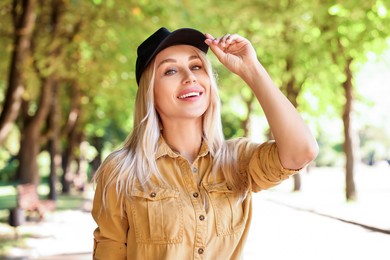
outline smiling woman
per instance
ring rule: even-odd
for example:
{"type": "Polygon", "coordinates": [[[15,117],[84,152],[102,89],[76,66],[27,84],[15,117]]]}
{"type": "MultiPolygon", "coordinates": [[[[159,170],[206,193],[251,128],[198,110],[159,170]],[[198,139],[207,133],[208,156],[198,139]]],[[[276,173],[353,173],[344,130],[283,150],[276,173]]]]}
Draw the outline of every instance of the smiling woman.
{"type": "MultiPolygon", "coordinates": [[[[155,84],[154,88],[155,96],[155,105],[161,120],[160,122],[162,129],[177,129],[182,127],[181,119],[187,118],[186,124],[189,130],[191,129],[199,131],[191,134],[202,137],[202,128],[197,126],[201,126],[202,117],[209,105],[210,95],[210,86],[211,82],[200,57],[203,54],[195,47],[187,45],[174,45],[166,48],[156,55],[155,62],[158,65],[155,72],[155,84]]],[[[202,141],[200,137],[198,141],[202,141]]]]}
{"type": "Polygon", "coordinates": [[[252,193],[275,186],[297,172],[316,157],[318,148],[315,140],[304,122],[293,106],[274,84],[259,61],[252,45],[246,38],[235,34],[226,34],[218,39],[188,27],[171,32],[164,28],[160,28],[141,44],[137,49],[136,78],[139,87],[134,112],[134,127],[123,147],[108,156],[95,175],[96,187],[92,214],[98,226],[94,233],[94,259],[240,259],[251,222],[252,214],[252,193]],[[251,142],[246,138],[225,140],[222,131],[218,89],[211,65],[206,54],[209,48],[224,66],[244,80],[256,96],[266,115],[275,140],[260,144],[251,142]]]}

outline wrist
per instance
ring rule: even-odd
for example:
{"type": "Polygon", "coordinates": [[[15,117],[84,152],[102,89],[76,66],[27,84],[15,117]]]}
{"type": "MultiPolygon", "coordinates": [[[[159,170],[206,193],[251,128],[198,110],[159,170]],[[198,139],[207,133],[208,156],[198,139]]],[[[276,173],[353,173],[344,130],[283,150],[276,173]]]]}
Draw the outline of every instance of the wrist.
{"type": "Polygon", "coordinates": [[[265,69],[260,62],[257,62],[244,68],[241,77],[251,88],[258,84],[261,81],[269,77],[268,74],[265,69]]]}

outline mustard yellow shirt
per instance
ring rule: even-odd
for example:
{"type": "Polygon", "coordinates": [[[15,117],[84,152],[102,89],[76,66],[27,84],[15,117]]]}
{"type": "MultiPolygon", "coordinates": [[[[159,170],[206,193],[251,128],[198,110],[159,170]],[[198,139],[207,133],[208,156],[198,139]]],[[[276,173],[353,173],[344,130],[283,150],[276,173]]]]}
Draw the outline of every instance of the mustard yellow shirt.
{"type": "MultiPolygon", "coordinates": [[[[244,200],[240,200],[240,196],[233,192],[224,179],[222,173],[212,174],[213,159],[210,154],[207,142],[203,141],[200,151],[194,163],[190,164],[187,160],[176,153],[160,138],[156,160],[159,170],[164,177],[170,188],[165,185],[149,190],[136,189],[131,191],[132,198],[125,200],[122,213],[114,186],[109,190],[108,199],[108,209],[102,212],[102,187],[107,176],[102,177],[96,186],[92,215],[98,226],[94,232],[94,248],[93,255],[94,259],[112,260],[127,259],[144,260],[181,259],[240,259],[250,226],[252,214],[252,199],[251,192],[256,192],[276,185],[298,171],[283,169],[278,156],[276,143],[270,141],[257,146],[249,158],[243,158],[240,162],[240,168],[246,176],[249,186],[249,191],[244,200]]],[[[239,155],[244,155],[243,150],[239,155]]]]}

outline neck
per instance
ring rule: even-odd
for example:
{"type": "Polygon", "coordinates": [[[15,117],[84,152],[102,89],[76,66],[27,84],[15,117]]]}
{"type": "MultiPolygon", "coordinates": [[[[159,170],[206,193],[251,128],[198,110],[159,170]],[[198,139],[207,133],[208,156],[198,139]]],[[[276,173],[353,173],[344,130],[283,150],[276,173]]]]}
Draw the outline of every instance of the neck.
{"type": "Polygon", "coordinates": [[[193,122],[188,122],[180,124],[178,123],[168,124],[164,124],[162,134],[166,142],[171,148],[173,150],[180,153],[180,155],[187,159],[192,164],[199,152],[200,147],[202,142],[202,130],[201,123],[193,122]]]}

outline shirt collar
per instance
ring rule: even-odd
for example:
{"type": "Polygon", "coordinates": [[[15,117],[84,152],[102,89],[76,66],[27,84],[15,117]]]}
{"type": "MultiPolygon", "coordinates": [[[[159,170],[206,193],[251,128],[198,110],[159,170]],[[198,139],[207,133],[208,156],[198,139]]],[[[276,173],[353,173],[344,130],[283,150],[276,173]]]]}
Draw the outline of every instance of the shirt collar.
{"type": "MultiPolygon", "coordinates": [[[[175,158],[179,156],[179,154],[173,151],[168,145],[165,141],[161,134],[158,141],[158,148],[155,156],[156,160],[163,156],[167,155],[173,158],[175,158]]],[[[198,157],[201,157],[207,155],[209,152],[209,146],[207,142],[204,138],[202,138],[202,142],[200,150],[198,154],[198,157]]]]}

